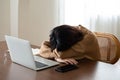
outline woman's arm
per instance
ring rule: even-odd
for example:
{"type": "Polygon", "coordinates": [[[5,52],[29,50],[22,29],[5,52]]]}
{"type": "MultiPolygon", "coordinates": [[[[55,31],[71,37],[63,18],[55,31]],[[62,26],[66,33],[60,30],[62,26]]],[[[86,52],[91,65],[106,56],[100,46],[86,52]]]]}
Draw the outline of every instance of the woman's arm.
{"type": "Polygon", "coordinates": [[[45,41],[43,42],[42,42],[39,53],[38,55],[43,57],[46,58],[50,58],[52,59],[59,56],[57,55],[53,52],[51,50],[49,41],[45,41]]]}
{"type": "Polygon", "coordinates": [[[70,64],[75,64],[75,65],[79,63],[73,58],[68,58],[64,59],[60,58],[55,58],[56,61],[61,63],[70,64]]]}

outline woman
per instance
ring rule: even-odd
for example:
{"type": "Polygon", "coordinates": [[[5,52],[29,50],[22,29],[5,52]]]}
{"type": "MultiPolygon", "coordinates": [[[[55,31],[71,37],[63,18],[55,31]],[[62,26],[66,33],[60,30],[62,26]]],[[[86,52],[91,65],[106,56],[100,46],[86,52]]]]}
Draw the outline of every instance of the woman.
{"type": "Polygon", "coordinates": [[[79,63],[76,61],[80,59],[87,58],[93,60],[99,60],[100,58],[100,53],[99,49],[98,42],[95,35],[94,34],[94,33],[82,26],[81,25],[77,26],[63,25],[59,25],[61,26],[58,26],[54,28],[53,29],[50,34],[50,38],[49,41],[44,41],[41,46],[40,50],[39,55],[45,58],[55,59],[56,61],[68,64],[75,64],[79,63]]]}

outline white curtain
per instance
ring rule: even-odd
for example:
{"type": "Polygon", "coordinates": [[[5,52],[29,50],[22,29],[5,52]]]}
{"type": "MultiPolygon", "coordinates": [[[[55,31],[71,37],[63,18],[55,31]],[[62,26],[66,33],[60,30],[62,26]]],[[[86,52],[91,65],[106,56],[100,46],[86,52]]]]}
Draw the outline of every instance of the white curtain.
{"type": "Polygon", "coordinates": [[[59,12],[63,12],[61,16],[62,18],[63,16],[65,17],[60,20],[62,20],[61,23],[63,20],[63,24],[78,25],[80,24],[84,26],[93,31],[106,32],[107,32],[111,33],[115,35],[119,38],[120,32],[120,4],[119,6],[120,0],[63,0],[62,5],[61,5],[63,9],[59,9],[62,10],[59,12]],[[63,6],[64,3],[64,8],[63,6]]]}

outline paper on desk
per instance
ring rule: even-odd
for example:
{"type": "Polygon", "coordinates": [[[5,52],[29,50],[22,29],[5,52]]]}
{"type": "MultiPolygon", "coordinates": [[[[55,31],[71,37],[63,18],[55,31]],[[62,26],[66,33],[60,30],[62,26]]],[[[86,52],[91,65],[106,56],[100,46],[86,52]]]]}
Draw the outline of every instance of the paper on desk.
{"type": "Polygon", "coordinates": [[[35,55],[39,53],[40,49],[38,48],[32,48],[33,55],[35,55]]]}

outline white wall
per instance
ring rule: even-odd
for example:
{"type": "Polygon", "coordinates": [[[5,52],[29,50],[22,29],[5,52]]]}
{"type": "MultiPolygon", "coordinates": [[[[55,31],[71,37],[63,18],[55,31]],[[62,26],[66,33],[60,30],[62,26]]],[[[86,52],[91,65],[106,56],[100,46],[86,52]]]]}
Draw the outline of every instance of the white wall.
{"type": "Polygon", "coordinates": [[[14,0],[0,0],[0,40],[4,40],[4,35],[7,34],[20,37],[21,38],[29,40],[32,44],[40,45],[43,40],[48,40],[49,36],[49,32],[51,29],[59,24],[58,21],[58,0],[18,0],[18,4],[17,6],[17,1],[14,0]],[[18,10],[17,10],[17,8],[14,8],[18,6],[18,10]],[[15,1],[15,3],[13,2],[15,1]],[[13,5],[10,5],[11,4],[13,5]]]}
{"type": "Polygon", "coordinates": [[[4,35],[6,34],[10,34],[10,3],[9,5],[10,1],[11,0],[0,0],[0,41],[4,40],[4,35]]]}
{"type": "Polygon", "coordinates": [[[57,0],[19,0],[19,32],[18,30],[19,34],[19,37],[29,40],[34,44],[40,45],[43,40],[48,40],[49,32],[51,29],[57,25],[58,25],[58,13],[57,0]]]}
{"type": "Polygon", "coordinates": [[[19,0],[10,0],[10,33],[13,37],[14,36],[18,37],[18,16],[19,18],[18,14],[19,8],[18,10],[19,0]]]}

